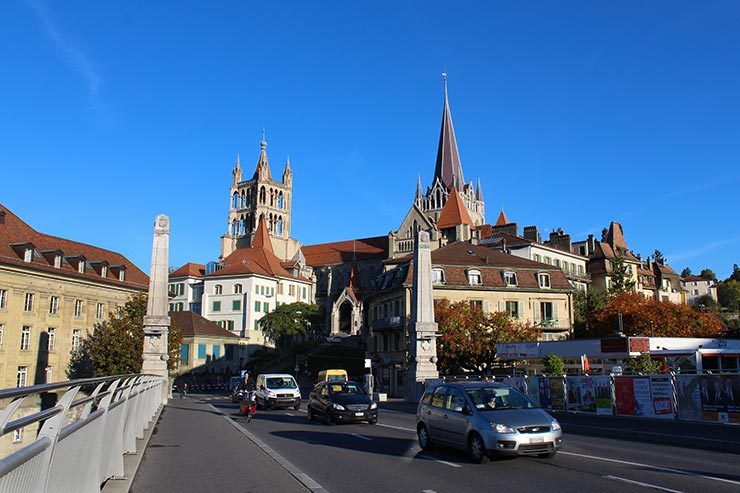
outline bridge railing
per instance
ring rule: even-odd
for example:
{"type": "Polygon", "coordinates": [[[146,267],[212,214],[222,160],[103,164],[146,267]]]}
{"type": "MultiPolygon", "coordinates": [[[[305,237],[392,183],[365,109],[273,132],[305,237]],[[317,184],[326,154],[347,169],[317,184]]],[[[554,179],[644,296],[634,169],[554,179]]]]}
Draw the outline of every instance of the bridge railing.
{"type": "Polygon", "coordinates": [[[146,427],[161,405],[161,385],[165,384],[161,377],[139,374],[84,379],[4,390],[0,390],[0,401],[5,406],[0,412],[0,437],[21,430],[38,430],[35,440],[0,460],[0,492],[98,492],[106,479],[124,476],[123,455],[136,452],[136,438],[142,438],[146,427]],[[37,398],[47,404],[39,406],[33,404],[33,413],[18,417],[23,406],[37,398]]]}

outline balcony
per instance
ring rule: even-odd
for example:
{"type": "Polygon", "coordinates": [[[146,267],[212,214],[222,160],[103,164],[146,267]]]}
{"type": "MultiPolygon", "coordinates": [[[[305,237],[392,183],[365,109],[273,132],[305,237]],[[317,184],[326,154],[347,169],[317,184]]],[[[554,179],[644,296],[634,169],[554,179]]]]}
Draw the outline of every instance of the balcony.
{"type": "Polygon", "coordinates": [[[557,328],[562,329],[570,329],[570,323],[568,319],[546,318],[536,317],[534,320],[534,327],[544,329],[553,329],[557,328]]]}
{"type": "Polygon", "coordinates": [[[406,324],[406,317],[400,316],[393,316],[375,320],[371,324],[371,328],[375,331],[391,330],[395,329],[404,328],[406,324]]]}

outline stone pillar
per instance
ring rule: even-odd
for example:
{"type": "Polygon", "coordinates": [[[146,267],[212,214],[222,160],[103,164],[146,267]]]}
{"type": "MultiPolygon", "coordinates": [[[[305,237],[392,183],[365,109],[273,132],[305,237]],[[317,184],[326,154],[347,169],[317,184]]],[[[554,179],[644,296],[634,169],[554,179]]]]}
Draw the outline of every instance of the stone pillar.
{"type": "Polygon", "coordinates": [[[408,370],[405,376],[404,391],[404,400],[417,403],[423,392],[426,380],[439,378],[437,366],[436,341],[438,327],[434,319],[434,308],[432,286],[432,275],[431,250],[429,233],[425,231],[419,231],[415,240],[413,267],[414,271],[411,302],[411,319],[408,327],[409,333],[409,355],[408,370]]]}
{"type": "Polygon", "coordinates": [[[169,239],[169,218],[165,215],[158,215],[155,221],[147,312],[144,318],[144,337],[142,373],[153,374],[161,376],[163,380],[162,393],[162,403],[166,404],[170,394],[169,376],[167,367],[168,353],[168,332],[170,324],[170,319],[168,315],[168,261],[169,239]]]}

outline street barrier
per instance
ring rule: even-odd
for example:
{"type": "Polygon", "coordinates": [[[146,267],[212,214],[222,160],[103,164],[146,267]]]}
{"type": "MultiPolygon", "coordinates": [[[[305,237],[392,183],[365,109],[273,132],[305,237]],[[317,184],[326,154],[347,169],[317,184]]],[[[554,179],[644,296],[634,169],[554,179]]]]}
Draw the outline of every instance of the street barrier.
{"type": "Polygon", "coordinates": [[[161,377],[139,374],[75,380],[0,391],[0,401],[10,401],[0,413],[0,437],[21,430],[33,431],[33,427],[39,430],[35,440],[0,460],[0,493],[24,491],[33,492],[99,492],[102,484],[109,478],[124,476],[123,455],[136,451],[136,438],[142,438],[145,428],[161,406],[161,377]],[[31,398],[38,398],[42,405],[31,404],[38,410],[26,416],[16,417],[31,398]]]}
{"type": "Polygon", "coordinates": [[[521,391],[535,404],[546,409],[595,414],[684,420],[732,424],[740,424],[740,374],[698,374],[660,375],[608,376],[573,376],[551,377],[542,376],[526,377],[506,377],[497,379],[521,391]]]}

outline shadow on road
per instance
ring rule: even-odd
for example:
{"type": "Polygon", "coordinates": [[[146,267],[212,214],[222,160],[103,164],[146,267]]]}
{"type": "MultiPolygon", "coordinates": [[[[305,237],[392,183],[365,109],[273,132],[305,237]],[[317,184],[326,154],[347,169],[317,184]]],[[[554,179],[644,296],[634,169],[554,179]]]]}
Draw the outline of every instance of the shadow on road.
{"type": "Polygon", "coordinates": [[[308,444],[335,447],[344,450],[350,450],[381,455],[387,455],[400,457],[407,456],[410,449],[415,445],[416,441],[411,439],[377,436],[367,432],[362,434],[372,440],[360,439],[350,434],[307,430],[293,430],[289,431],[274,431],[269,434],[278,437],[298,441],[308,444]]]}

